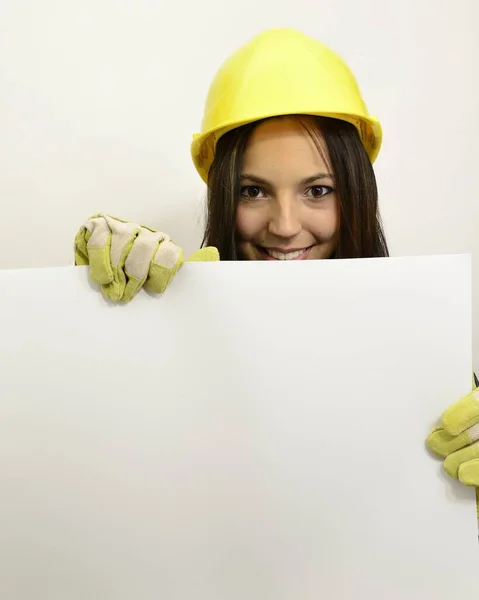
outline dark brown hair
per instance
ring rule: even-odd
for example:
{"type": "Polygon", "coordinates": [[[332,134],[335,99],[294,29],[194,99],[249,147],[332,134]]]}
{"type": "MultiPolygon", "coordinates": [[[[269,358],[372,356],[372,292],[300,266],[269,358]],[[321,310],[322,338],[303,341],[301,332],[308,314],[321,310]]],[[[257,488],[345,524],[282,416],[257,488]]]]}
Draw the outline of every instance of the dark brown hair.
{"type": "MultiPolygon", "coordinates": [[[[340,208],[340,224],[337,248],[332,258],[354,258],[387,257],[389,253],[379,213],[377,184],[373,168],[356,128],[347,121],[323,117],[299,117],[300,122],[310,135],[321,153],[320,139],[323,139],[328,151],[330,164],[335,180],[335,186],[340,208]]],[[[262,120],[242,126],[226,133],[218,140],[214,160],[209,172],[208,183],[206,225],[203,246],[216,246],[222,260],[241,260],[237,250],[236,214],[240,196],[243,155],[250,136],[262,120]]]]}

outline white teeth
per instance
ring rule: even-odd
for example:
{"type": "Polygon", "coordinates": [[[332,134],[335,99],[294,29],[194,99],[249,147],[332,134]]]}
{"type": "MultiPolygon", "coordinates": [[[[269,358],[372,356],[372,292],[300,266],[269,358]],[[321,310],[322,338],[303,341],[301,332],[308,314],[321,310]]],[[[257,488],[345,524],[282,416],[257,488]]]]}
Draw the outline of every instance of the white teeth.
{"type": "Polygon", "coordinates": [[[274,250],[265,249],[268,254],[274,258],[278,260],[291,260],[295,259],[305,252],[306,248],[297,251],[286,253],[281,252],[274,250]]]}

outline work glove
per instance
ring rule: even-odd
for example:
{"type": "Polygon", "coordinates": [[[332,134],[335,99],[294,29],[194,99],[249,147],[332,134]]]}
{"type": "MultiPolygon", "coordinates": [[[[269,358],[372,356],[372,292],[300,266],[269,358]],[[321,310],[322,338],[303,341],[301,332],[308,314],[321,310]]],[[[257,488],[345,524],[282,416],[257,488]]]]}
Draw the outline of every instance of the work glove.
{"type": "Polygon", "coordinates": [[[445,459],[444,468],[447,473],[467,486],[476,487],[476,492],[478,515],[479,519],[479,387],[460,399],[444,411],[439,426],[430,433],[427,439],[427,445],[432,452],[445,459]]]}
{"type": "MultiPolygon", "coordinates": [[[[102,213],[91,217],[80,228],[75,238],[75,265],[89,265],[89,272],[92,280],[100,285],[104,296],[114,302],[130,302],[142,287],[156,293],[163,293],[184,261],[183,252],[166,234],[141,225],[121,220],[102,213]]],[[[219,261],[219,254],[216,248],[208,247],[195,252],[187,261],[219,261]]]]}

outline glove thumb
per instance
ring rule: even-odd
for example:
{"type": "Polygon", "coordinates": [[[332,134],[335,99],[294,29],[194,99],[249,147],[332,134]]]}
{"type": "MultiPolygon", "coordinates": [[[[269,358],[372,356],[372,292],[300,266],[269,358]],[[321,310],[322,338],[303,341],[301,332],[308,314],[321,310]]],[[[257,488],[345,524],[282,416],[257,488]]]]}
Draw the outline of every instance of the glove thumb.
{"type": "Polygon", "coordinates": [[[194,252],[187,260],[187,262],[211,262],[220,260],[219,251],[214,247],[205,247],[194,252]]]}

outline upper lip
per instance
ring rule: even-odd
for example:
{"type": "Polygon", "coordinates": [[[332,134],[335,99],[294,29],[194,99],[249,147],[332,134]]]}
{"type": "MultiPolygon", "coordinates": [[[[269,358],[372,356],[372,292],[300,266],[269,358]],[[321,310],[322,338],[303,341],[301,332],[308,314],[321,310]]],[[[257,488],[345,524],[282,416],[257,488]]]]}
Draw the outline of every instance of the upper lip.
{"type": "Polygon", "coordinates": [[[310,248],[311,246],[306,247],[290,248],[270,247],[263,246],[264,249],[268,251],[273,251],[282,253],[286,254],[294,252],[303,251],[304,251],[310,248]]]}

